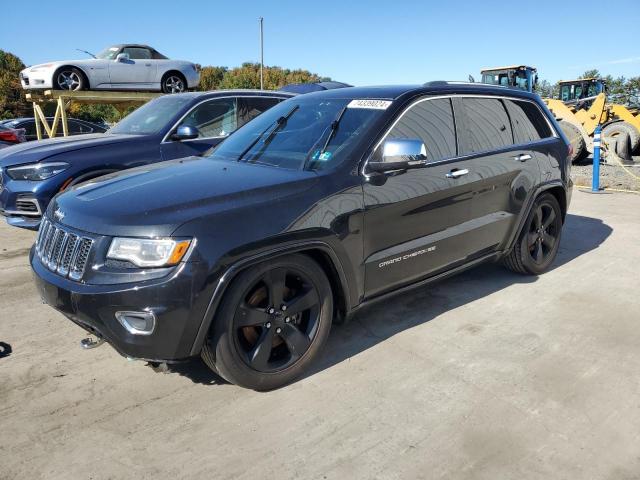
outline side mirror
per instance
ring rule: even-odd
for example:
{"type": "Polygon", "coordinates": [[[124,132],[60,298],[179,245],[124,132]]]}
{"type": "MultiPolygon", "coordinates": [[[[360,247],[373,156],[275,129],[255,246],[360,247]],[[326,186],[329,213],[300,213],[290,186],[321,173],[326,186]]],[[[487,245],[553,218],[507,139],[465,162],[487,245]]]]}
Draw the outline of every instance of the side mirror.
{"type": "Polygon", "coordinates": [[[421,139],[387,139],[383,145],[382,162],[368,162],[368,169],[375,172],[384,172],[396,170],[404,170],[424,167],[427,165],[426,156],[426,148],[421,139]]]}
{"type": "Polygon", "coordinates": [[[115,61],[118,62],[125,62],[129,60],[130,59],[129,54],[125,53],[120,53],[116,56],[115,61]]]}
{"type": "Polygon", "coordinates": [[[177,141],[188,140],[198,138],[199,134],[198,129],[192,126],[184,125],[180,125],[177,129],[175,133],[171,135],[171,140],[177,141]]]}

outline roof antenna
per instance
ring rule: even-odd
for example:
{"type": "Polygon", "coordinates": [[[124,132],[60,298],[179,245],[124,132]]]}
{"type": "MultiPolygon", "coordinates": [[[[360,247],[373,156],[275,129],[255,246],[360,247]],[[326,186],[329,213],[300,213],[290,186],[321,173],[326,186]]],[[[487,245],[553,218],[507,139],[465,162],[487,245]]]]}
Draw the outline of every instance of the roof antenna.
{"type": "Polygon", "coordinates": [[[471,83],[475,83],[475,80],[473,76],[472,75],[468,75],[468,81],[471,83]]]}

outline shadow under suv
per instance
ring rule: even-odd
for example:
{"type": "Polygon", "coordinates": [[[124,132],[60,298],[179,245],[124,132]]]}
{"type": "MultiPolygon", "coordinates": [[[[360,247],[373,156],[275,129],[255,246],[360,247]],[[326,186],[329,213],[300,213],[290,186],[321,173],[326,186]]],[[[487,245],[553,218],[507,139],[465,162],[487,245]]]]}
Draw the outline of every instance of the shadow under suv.
{"type": "Polygon", "coordinates": [[[552,116],[537,95],[485,85],[435,82],[421,86],[350,88],[313,93],[283,101],[237,131],[207,157],[194,157],[151,165],[100,178],[59,195],[51,202],[29,258],[44,301],[90,332],[107,341],[124,356],[159,362],[173,362],[201,355],[208,366],[232,383],[259,390],[275,389],[297,378],[318,355],[334,320],[346,318],[363,305],[444,277],[485,261],[500,260],[519,273],[537,275],[549,268],[558,251],[564,217],[571,197],[569,146],[552,116]]]}

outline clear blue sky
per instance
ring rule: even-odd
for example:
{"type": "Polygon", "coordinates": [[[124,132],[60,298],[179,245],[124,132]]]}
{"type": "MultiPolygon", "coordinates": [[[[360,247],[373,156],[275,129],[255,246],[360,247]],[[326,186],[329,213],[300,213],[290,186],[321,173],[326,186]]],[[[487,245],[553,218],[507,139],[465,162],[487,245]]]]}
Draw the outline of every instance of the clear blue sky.
{"type": "Polygon", "coordinates": [[[259,59],[258,16],[265,17],[265,64],[304,69],[357,85],[422,82],[436,79],[465,80],[470,73],[477,77],[481,67],[521,63],[536,65],[541,77],[553,81],[575,77],[590,68],[598,68],[603,74],[640,76],[640,0],[592,1],[569,2],[546,0],[505,2],[491,1],[365,1],[333,0],[313,1],[191,0],[167,2],[163,0],[95,1],[74,2],[74,7],[56,2],[37,0],[26,3],[24,9],[14,2],[0,14],[0,48],[16,54],[28,65],[54,60],[84,57],[75,47],[95,52],[110,44],[132,42],[147,43],[172,58],[186,59],[205,65],[234,66],[259,59]],[[607,32],[618,32],[617,38],[607,39],[607,32]],[[607,13],[606,5],[614,7],[607,13]]]}

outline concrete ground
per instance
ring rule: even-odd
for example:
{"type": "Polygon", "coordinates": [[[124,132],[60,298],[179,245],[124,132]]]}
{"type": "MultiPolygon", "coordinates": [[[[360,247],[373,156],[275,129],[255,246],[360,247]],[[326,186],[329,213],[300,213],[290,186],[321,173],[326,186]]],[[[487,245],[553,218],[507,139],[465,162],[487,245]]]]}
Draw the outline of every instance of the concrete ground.
{"type": "Polygon", "coordinates": [[[162,479],[167,478],[436,479],[640,479],[640,247],[640,196],[628,194],[591,195],[575,191],[558,259],[552,271],[538,278],[521,277],[490,264],[361,312],[350,325],[334,328],[323,357],[307,377],[288,387],[269,393],[257,393],[219,382],[199,360],[158,374],[140,362],[128,362],[107,346],[82,352],[77,344],[84,332],[38,300],[24,253],[34,235],[0,226],[0,341],[11,346],[11,354],[0,359],[0,479],[162,479]]]}

